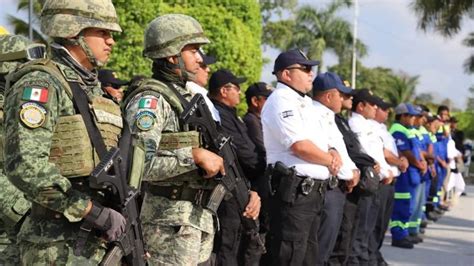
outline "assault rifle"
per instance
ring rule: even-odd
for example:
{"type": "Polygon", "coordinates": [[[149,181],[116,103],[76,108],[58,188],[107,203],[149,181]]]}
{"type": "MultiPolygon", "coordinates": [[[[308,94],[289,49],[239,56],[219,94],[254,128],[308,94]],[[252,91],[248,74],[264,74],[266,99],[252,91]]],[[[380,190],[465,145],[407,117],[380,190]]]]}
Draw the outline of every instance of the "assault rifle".
{"type": "MultiPolygon", "coordinates": [[[[250,195],[250,191],[248,182],[244,176],[242,169],[238,161],[235,151],[231,146],[231,136],[226,136],[219,132],[210,112],[202,95],[198,93],[194,96],[190,102],[185,108],[180,118],[183,123],[197,128],[201,132],[205,148],[219,155],[224,159],[225,175],[223,176],[219,174],[213,178],[219,183],[214,189],[208,202],[206,208],[216,213],[218,208],[228,190],[234,196],[237,202],[240,214],[243,213],[249,201],[250,195]]],[[[259,234],[259,221],[244,217],[240,215],[242,224],[246,232],[253,238],[257,240],[263,253],[265,253],[265,248],[259,234]]]]}
{"type": "Polygon", "coordinates": [[[117,240],[110,243],[111,246],[103,259],[101,265],[120,265],[123,257],[128,265],[137,265],[139,266],[146,265],[145,256],[145,248],[143,235],[141,225],[138,200],[139,198],[139,190],[133,188],[127,183],[126,176],[121,173],[125,173],[123,165],[127,162],[124,162],[118,148],[112,146],[103,159],[90,175],[90,186],[96,188],[107,189],[106,195],[108,206],[121,213],[127,221],[126,228],[123,234],[117,240]]]}

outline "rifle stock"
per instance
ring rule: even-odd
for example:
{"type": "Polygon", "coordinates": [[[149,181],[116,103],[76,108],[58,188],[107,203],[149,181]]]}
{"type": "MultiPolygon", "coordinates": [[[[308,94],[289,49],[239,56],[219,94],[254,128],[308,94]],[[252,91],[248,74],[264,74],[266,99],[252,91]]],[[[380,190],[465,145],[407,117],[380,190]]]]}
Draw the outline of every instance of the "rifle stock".
{"type": "Polygon", "coordinates": [[[124,168],[120,165],[124,163],[119,149],[113,146],[91,174],[89,183],[91,187],[96,188],[105,189],[109,206],[122,214],[127,221],[125,232],[116,241],[110,242],[110,247],[103,260],[100,265],[119,265],[123,257],[128,265],[146,265],[145,256],[145,247],[139,214],[139,205],[138,203],[139,191],[128,185],[125,175],[122,174],[124,168]]]}

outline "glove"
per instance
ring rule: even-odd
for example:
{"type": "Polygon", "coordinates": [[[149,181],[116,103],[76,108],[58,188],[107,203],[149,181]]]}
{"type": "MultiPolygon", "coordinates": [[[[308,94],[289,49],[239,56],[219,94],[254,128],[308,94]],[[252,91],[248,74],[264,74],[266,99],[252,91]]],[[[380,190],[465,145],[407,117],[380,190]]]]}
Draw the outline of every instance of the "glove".
{"type": "Polygon", "coordinates": [[[104,232],[104,236],[107,241],[116,241],[125,230],[126,224],[126,219],[118,212],[110,208],[104,207],[99,204],[95,203],[94,204],[90,212],[85,218],[86,220],[91,222],[94,228],[104,232]]]}

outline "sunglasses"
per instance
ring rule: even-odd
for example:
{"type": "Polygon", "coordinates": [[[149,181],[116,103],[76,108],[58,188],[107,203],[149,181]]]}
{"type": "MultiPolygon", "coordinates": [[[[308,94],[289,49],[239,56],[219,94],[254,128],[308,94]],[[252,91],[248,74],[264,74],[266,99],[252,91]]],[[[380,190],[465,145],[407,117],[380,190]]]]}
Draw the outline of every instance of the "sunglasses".
{"type": "Polygon", "coordinates": [[[308,73],[312,71],[312,66],[301,66],[297,67],[291,67],[285,68],[288,70],[297,69],[303,71],[303,72],[308,73]]]}

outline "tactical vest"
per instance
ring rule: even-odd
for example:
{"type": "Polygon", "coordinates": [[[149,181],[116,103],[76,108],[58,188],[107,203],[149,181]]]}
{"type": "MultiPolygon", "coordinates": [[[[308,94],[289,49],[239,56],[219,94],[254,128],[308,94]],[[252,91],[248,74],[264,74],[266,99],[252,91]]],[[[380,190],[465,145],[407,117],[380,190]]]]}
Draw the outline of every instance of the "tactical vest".
{"type": "MultiPolygon", "coordinates": [[[[170,104],[173,109],[179,115],[185,110],[177,95],[164,83],[154,79],[144,79],[138,83],[131,93],[127,97],[124,101],[123,107],[125,108],[133,97],[140,93],[142,93],[150,90],[164,97],[166,101],[170,104]]],[[[190,146],[195,147],[199,147],[201,142],[199,131],[189,130],[187,126],[180,123],[180,132],[169,132],[163,133],[159,145],[160,149],[165,150],[172,150],[190,146]]]]}
{"type": "MultiPolygon", "coordinates": [[[[80,113],[75,115],[63,116],[59,117],[52,139],[49,161],[53,163],[59,168],[62,175],[69,178],[87,176],[91,173],[93,169],[100,161],[98,155],[94,150],[84,122],[80,113]]],[[[93,96],[89,95],[89,105],[96,123],[107,147],[114,147],[118,146],[118,141],[123,125],[120,107],[111,100],[101,96],[93,96]]],[[[24,75],[33,71],[42,71],[51,75],[56,78],[64,89],[70,100],[73,101],[72,91],[69,85],[68,81],[76,81],[80,78],[64,66],[55,63],[49,59],[42,59],[29,62],[21,66],[9,77],[7,82],[12,84],[17,81],[24,75]]]]}

